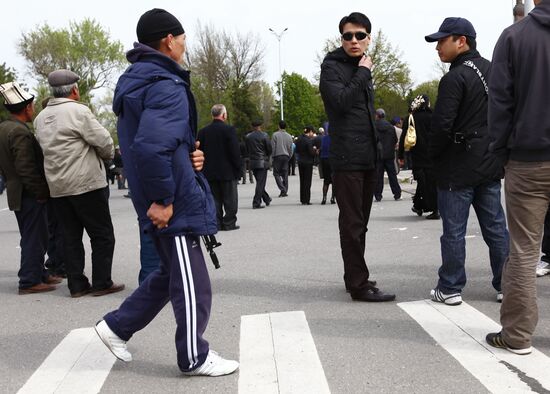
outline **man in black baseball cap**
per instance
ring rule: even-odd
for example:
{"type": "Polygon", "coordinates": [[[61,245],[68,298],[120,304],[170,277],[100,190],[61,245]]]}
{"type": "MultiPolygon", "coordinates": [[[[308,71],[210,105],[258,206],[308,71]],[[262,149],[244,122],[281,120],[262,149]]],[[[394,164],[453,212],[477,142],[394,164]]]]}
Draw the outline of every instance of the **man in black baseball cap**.
{"type": "Polygon", "coordinates": [[[438,283],[431,292],[431,300],[449,305],[459,305],[462,301],[461,293],[466,283],[465,260],[465,237],[470,207],[474,207],[485,241],[489,247],[490,263],[493,275],[492,285],[496,292],[497,301],[502,300],[501,275],[503,266],[508,254],[508,233],[500,196],[502,165],[489,150],[487,123],[487,84],[491,69],[491,63],[482,57],[476,49],[476,31],[466,18],[445,18],[438,31],[424,38],[429,42],[437,42],[436,48],[441,62],[450,63],[449,72],[443,76],[439,84],[437,101],[432,118],[429,151],[436,173],[438,205],[443,223],[443,233],[441,237],[441,251],[442,263],[438,273],[438,283]]]}
{"type": "Polygon", "coordinates": [[[443,22],[440,27],[438,31],[430,35],[425,36],[425,40],[428,42],[435,42],[443,38],[453,35],[470,37],[474,39],[476,38],[476,32],[472,24],[467,19],[458,17],[447,17],[443,22]]]}

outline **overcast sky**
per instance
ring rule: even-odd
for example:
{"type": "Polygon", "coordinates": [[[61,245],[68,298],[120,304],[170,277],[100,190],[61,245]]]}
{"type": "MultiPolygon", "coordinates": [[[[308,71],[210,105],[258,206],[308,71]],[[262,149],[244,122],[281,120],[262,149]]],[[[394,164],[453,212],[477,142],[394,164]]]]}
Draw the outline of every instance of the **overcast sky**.
{"type": "Polygon", "coordinates": [[[478,48],[484,57],[491,59],[493,48],[502,30],[512,23],[512,10],[515,0],[398,0],[374,1],[370,0],[318,1],[277,0],[273,1],[231,0],[205,0],[187,1],[165,0],[153,1],[147,0],[121,1],[111,0],[65,1],[28,0],[23,2],[12,1],[2,2],[3,17],[0,26],[0,61],[16,69],[32,87],[33,81],[26,72],[24,60],[16,53],[15,45],[21,35],[31,30],[38,24],[46,22],[56,28],[68,26],[68,21],[79,21],[86,17],[94,18],[128,49],[136,39],[135,27],[140,15],[151,8],[163,8],[174,14],[182,23],[187,34],[188,43],[192,46],[198,21],[226,31],[257,34],[266,49],[264,79],[271,83],[278,79],[278,41],[269,31],[270,27],[277,31],[288,28],[282,39],[282,61],[284,70],[301,74],[311,80],[318,71],[316,56],[320,51],[325,40],[338,34],[338,24],[341,17],[355,11],[363,12],[371,19],[374,33],[381,29],[393,45],[399,47],[403,54],[403,59],[409,64],[415,84],[432,79],[437,76],[434,64],[438,58],[434,44],[425,43],[423,36],[437,31],[445,16],[461,16],[470,20],[477,31],[478,48]]]}

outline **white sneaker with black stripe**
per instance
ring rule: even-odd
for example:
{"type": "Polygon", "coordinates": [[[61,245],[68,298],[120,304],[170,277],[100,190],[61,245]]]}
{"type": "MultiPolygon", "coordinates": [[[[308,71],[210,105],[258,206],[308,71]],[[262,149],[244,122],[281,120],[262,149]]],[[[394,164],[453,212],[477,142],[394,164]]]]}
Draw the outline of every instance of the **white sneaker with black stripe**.
{"type": "Polygon", "coordinates": [[[447,294],[443,293],[440,289],[436,288],[431,290],[430,295],[432,301],[442,303],[453,306],[460,305],[462,301],[461,293],[455,293],[447,294]]]}
{"type": "Polygon", "coordinates": [[[547,262],[542,260],[541,259],[537,265],[536,271],[536,275],[537,277],[541,277],[546,275],[550,273],[550,264],[547,262]]]}
{"type": "Polygon", "coordinates": [[[217,352],[210,350],[205,361],[202,365],[195,369],[187,372],[183,372],[184,375],[191,376],[221,376],[230,374],[234,372],[238,369],[239,365],[238,361],[231,360],[227,360],[219,356],[217,352]]]}
{"type": "Polygon", "coordinates": [[[104,320],[100,320],[94,327],[97,334],[102,341],[113,354],[116,358],[122,361],[127,362],[132,361],[132,356],[127,347],[126,342],[119,337],[112,331],[104,320]]]}

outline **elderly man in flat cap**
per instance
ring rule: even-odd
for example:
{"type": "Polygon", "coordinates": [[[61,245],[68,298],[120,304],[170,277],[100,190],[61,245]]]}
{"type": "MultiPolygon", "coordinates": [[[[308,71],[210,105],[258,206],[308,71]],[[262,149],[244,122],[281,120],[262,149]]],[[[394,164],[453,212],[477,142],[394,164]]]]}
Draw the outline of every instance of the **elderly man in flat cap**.
{"type": "Polygon", "coordinates": [[[108,202],[108,187],[103,160],[112,159],[114,154],[113,141],[108,131],[102,127],[87,106],[79,102],[80,96],[77,83],[79,76],[68,70],[57,70],[49,74],[48,80],[53,98],[49,100],[47,106],[36,118],[34,123],[37,137],[44,154],[44,168],[51,195],[63,229],[65,261],[69,289],[73,299],[90,293],[95,296],[99,296],[124,290],[123,284],[114,284],[111,278],[111,271],[115,240],[108,202]],[[84,228],[90,237],[92,250],[92,285],[84,274],[85,254],[82,239],[84,228]]]}
{"type": "Polygon", "coordinates": [[[56,289],[54,284],[62,282],[60,278],[47,275],[44,265],[44,257],[46,252],[48,235],[46,213],[46,201],[50,195],[43,170],[43,158],[41,150],[35,138],[26,123],[31,121],[34,114],[34,97],[24,90],[15,82],[10,82],[0,86],[0,94],[4,100],[4,105],[11,115],[10,119],[0,123],[0,172],[6,176],[7,185],[8,207],[15,213],[21,236],[21,258],[19,275],[19,294],[26,294],[46,292],[56,289]]]}
{"type": "Polygon", "coordinates": [[[127,58],[132,64],[119,79],[115,92],[113,108],[118,117],[117,132],[127,171],[127,178],[140,224],[153,240],[160,257],[160,267],[148,275],[135,292],[122,303],[118,309],[107,314],[94,326],[100,338],[118,359],[128,362],[133,360],[126,344],[136,332],[146,327],[169,301],[172,305],[177,325],[175,337],[178,367],[186,375],[220,376],[233,373],[238,367],[238,362],[224,359],[212,350],[203,336],[209,321],[212,297],[209,275],[200,245],[200,236],[213,235],[217,230],[216,209],[207,181],[201,171],[205,156],[197,153],[195,140],[197,116],[188,72],[181,67],[186,46],[183,26],[173,15],[163,9],[153,9],[143,14],[137,24],[138,43],[127,54],[127,58]]]}

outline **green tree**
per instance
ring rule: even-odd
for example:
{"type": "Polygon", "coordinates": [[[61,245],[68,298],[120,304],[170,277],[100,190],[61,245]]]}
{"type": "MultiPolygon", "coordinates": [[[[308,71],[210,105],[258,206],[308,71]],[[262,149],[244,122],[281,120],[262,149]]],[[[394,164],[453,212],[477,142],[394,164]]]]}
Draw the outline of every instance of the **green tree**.
{"type": "MultiPolygon", "coordinates": [[[[17,75],[15,71],[4,63],[0,64],[0,84],[3,84],[9,82],[17,81],[17,75]]],[[[0,121],[8,119],[10,115],[3,105],[3,100],[0,104],[0,121]]]]}
{"type": "Polygon", "coordinates": [[[375,91],[375,108],[382,108],[385,110],[388,121],[395,116],[404,116],[407,112],[408,106],[407,102],[402,95],[392,90],[386,89],[379,89],[375,91]]]}
{"type": "MultiPolygon", "coordinates": [[[[324,107],[317,87],[311,83],[304,77],[296,73],[288,74],[285,72],[282,77],[283,87],[283,91],[284,119],[287,124],[287,130],[292,134],[297,135],[301,133],[304,126],[309,125],[317,127],[325,120],[324,107]]],[[[273,119],[280,119],[279,103],[273,119]]],[[[278,86],[282,81],[277,81],[277,92],[278,86]]],[[[276,125],[272,125],[272,128],[276,129],[276,125]]]]}
{"type": "Polygon", "coordinates": [[[95,107],[97,115],[96,116],[98,121],[108,130],[112,137],[115,145],[118,145],[118,138],[116,126],[117,124],[117,117],[112,109],[113,95],[114,94],[113,90],[108,90],[106,94],[99,99],[94,107],[95,107]]]}
{"type": "Polygon", "coordinates": [[[47,24],[39,25],[33,30],[27,33],[23,33],[17,45],[18,51],[25,59],[31,74],[37,77],[40,82],[45,82],[49,73],[57,69],[69,69],[80,75],[79,88],[82,102],[90,103],[93,90],[109,86],[115,76],[126,63],[122,44],[118,41],[111,40],[109,32],[93,19],[85,19],[81,22],[70,22],[68,28],[55,29],[47,24]]]}

